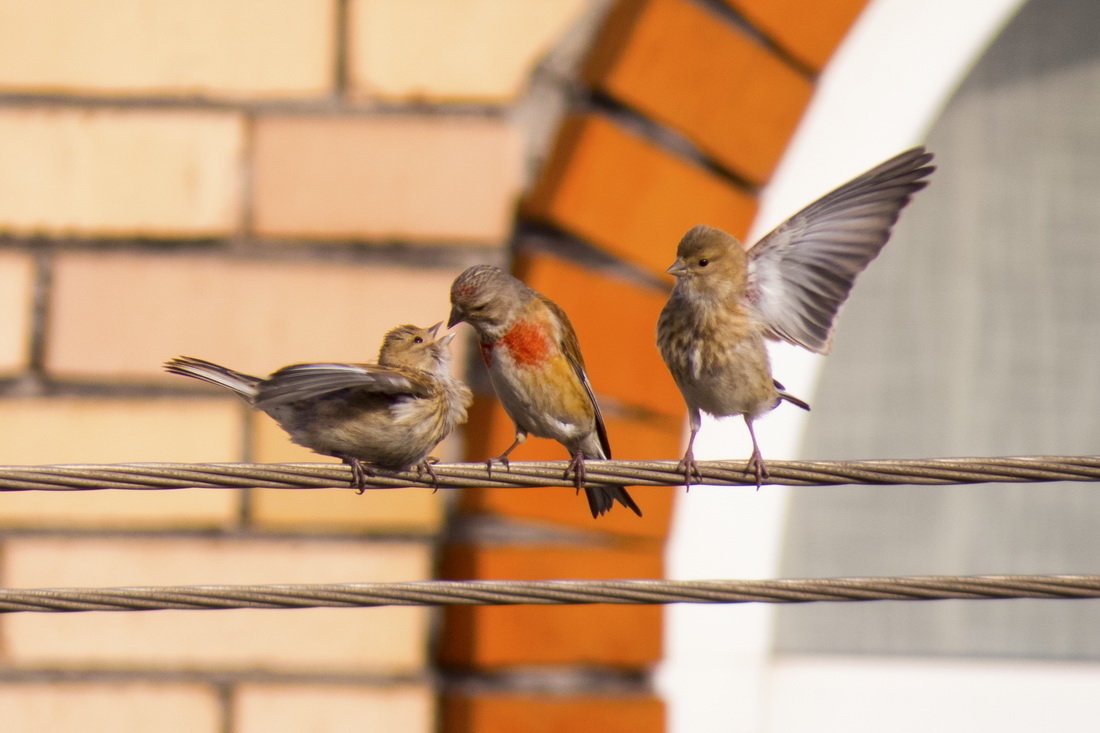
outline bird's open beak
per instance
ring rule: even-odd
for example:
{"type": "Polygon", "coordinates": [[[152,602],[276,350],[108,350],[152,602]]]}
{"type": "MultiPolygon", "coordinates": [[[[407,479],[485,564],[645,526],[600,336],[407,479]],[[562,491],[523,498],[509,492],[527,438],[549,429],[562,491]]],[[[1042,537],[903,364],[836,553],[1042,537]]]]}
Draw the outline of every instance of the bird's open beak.
{"type": "Polygon", "coordinates": [[[449,332],[444,335],[435,341],[436,344],[446,347],[452,342],[456,335],[456,332],[449,332]]]}
{"type": "Polygon", "coordinates": [[[463,315],[455,305],[451,310],[447,324],[448,328],[453,328],[457,324],[463,321],[464,319],[463,315]]]}
{"type": "Polygon", "coordinates": [[[438,322],[427,329],[428,333],[435,339],[436,335],[438,331],[442,325],[442,322],[438,322]]]}
{"type": "Polygon", "coordinates": [[[686,273],[688,270],[686,263],[681,259],[677,259],[665,272],[674,276],[679,276],[686,273]]]}

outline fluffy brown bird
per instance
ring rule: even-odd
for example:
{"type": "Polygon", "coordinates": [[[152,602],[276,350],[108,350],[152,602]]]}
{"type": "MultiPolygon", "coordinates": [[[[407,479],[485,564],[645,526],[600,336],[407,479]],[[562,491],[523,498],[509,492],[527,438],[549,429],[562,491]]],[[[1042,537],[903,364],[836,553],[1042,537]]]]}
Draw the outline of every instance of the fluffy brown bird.
{"type": "Polygon", "coordinates": [[[572,472],[577,489],[584,488],[593,518],[609,510],[616,500],[641,517],[641,511],[623,487],[604,485],[585,486],[584,459],[610,459],[611,453],[603,419],[587,375],[576,334],[564,311],[555,303],[497,267],[481,264],[464,270],[452,284],[449,326],[465,321],[473,327],[479,337],[481,353],[495,391],[516,428],[515,441],[503,454],[488,461],[498,460],[507,465],[507,456],[531,434],[556,440],[567,448],[573,458],[566,476],[572,472]]]}
{"type": "Polygon", "coordinates": [[[362,494],[372,467],[401,471],[413,465],[435,477],[428,454],[455,426],[465,422],[472,395],[467,387],[451,376],[449,344],[454,334],[436,337],[441,323],[427,329],[403,324],[385,335],[377,364],[310,363],[283,367],[265,379],[241,373],[201,359],[180,356],[165,363],[166,371],[226,387],[273,418],[296,443],[321,454],[338,458],[351,467],[354,485],[362,494]]]}
{"type": "Polygon", "coordinates": [[[764,339],[783,340],[820,354],[829,352],[836,313],[847,298],[858,274],[878,255],[901,211],[913,194],[926,186],[932,155],[921,146],[897,155],[840,187],[801,210],[746,251],[734,237],[708,226],[697,226],[688,231],[677,246],[677,260],[667,271],[676,277],[675,287],[658,320],[657,345],[688,407],[691,432],[688,447],[679,465],[688,486],[699,474],[692,447],[701,423],[701,411],[716,416],[743,415],[754,447],[746,470],[754,474],[758,488],[767,473],[753,429],[753,421],[785,400],[808,410],[808,404],[786,393],[772,376],[764,339]]]}

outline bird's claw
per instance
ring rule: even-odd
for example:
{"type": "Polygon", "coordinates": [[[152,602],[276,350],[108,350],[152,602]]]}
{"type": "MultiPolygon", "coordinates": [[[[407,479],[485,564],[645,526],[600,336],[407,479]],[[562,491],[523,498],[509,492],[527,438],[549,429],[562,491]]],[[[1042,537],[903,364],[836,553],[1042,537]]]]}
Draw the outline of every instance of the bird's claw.
{"type": "Polygon", "coordinates": [[[571,473],[573,476],[573,483],[578,493],[584,487],[586,475],[584,455],[578,452],[574,454],[570,463],[563,474],[563,479],[568,479],[571,473]]]}
{"type": "Polygon", "coordinates": [[[770,477],[762,456],[758,450],[754,450],[746,466],[746,472],[754,475],[756,483],[756,489],[759,490],[764,479],[770,477]]]}
{"type": "Polygon", "coordinates": [[[487,459],[485,463],[488,477],[492,478],[492,468],[494,461],[499,462],[506,470],[510,471],[510,462],[506,454],[505,454],[487,459]]]}
{"type": "Polygon", "coordinates": [[[350,457],[346,457],[342,459],[345,464],[349,466],[352,474],[352,479],[351,486],[357,489],[357,495],[363,494],[367,487],[367,479],[376,475],[358,459],[350,457]]]}
{"type": "Polygon", "coordinates": [[[700,484],[704,479],[691,451],[688,451],[677,465],[677,471],[683,472],[685,489],[689,490],[693,482],[693,476],[700,484]]]}
{"type": "Polygon", "coordinates": [[[428,457],[417,464],[416,469],[418,481],[425,472],[430,476],[433,490],[433,494],[438,491],[438,476],[432,466],[439,463],[439,459],[434,457],[428,457]]]}

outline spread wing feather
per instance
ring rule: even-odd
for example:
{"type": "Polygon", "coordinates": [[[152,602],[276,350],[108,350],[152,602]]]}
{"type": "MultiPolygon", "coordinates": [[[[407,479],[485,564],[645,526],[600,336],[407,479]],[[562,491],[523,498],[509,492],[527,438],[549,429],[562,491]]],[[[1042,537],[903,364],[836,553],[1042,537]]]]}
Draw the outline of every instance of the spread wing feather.
{"type": "Polygon", "coordinates": [[[747,301],[772,338],[784,340],[822,354],[830,349],[834,319],[848,295],[857,276],[882,249],[900,212],[915,192],[925,187],[934,167],[927,165],[933,156],[920,146],[897,155],[815,201],[769,233],[749,250],[747,301]]]}

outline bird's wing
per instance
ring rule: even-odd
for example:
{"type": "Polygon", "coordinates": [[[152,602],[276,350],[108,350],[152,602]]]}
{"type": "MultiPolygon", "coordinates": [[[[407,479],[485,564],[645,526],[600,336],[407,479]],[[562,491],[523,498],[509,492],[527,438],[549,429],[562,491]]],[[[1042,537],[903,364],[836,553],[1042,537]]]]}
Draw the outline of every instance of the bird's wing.
{"type": "Polygon", "coordinates": [[[408,395],[421,397],[428,396],[430,388],[426,380],[419,378],[415,372],[368,364],[313,363],[285,367],[274,373],[260,385],[256,402],[257,407],[264,408],[320,397],[340,390],[355,389],[374,394],[395,396],[408,395]]]}
{"type": "Polygon", "coordinates": [[[934,167],[927,165],[933,156],[918,146],[888,160],[810,204],[764,237],[748,251],[748,287],[744,299],[767,329],[767,335],[825,354],[830,349],[833,323],[856,278],[883,247],[900,212],[914,193],[925,187],[934,167]]]}
{"type": "Polygon", "coordinates": [[[576,334],[565,312],[557,304],[541,295],[537,295],[557,317],[561,326],[561,332],[560,347],[581,383],[593,408],[597,435],[606,460],[611,458],[611,451],[606,429],[600,408],[587,375],[576,334]]]}

